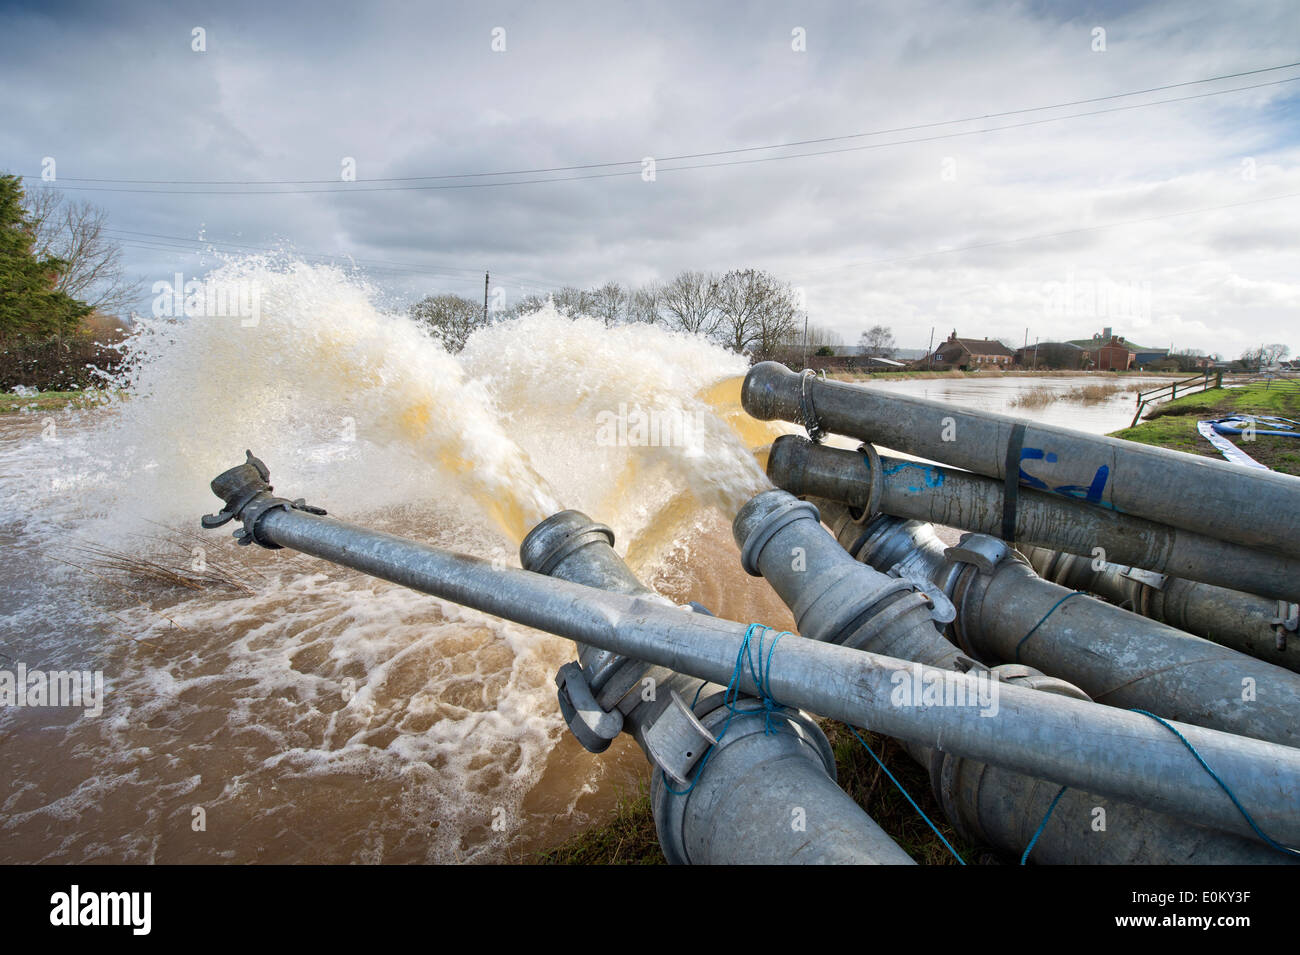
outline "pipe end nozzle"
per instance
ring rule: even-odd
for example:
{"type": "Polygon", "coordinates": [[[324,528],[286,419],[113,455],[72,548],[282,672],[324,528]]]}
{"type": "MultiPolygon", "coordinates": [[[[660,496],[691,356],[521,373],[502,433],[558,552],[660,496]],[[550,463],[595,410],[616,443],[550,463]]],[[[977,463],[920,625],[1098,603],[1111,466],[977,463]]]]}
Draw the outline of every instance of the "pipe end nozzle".
{"type": "Polygon", "coordinates": [[[802,435],[788,434],[779,436],[773,443],[769,452],[766,470],[767,476],[776,486],[793,492],[800,487],[813,443],[802,435]]]}
{"type": "Polygon", "coordinates": [[[774,361],[764,361],[754,365],[746,375],[742,386],[741,400],[744,410],[755,418],[761,420],[773,420],[780,417],[777,399],[777,391],[782,382],[799,376],[782,363],[774,361]]]}
{"type": "Polygon", "coordinates": [[[521,565],[524,569],[547,575],[570,554],[595,539],[604,539],[612,548],[615,538],[612,528],[596,522],[582,512],[570,509],[557,512],[536,525],[524,539],[520,546],[521,565]]]}
{"type": "Polygon", "coordinates": [[[239,517],[249,503],[263,494],[269,495],[273,490],[269,482],[269,471],[266,465],[247,449],[245,462],[221,473],[210,482],[211,491],[223,502],[224,508],[216,514],[203,516],[200,525],[207,529],[213,529],[239,517]]]}
{"type": "Polygon", "coordinates": [[[214,494],[224,502],[228,504],[243,497],[250,496],[249,492],[273,490],[269,484],[269,470],[263,461],[251,454],[251,450],[246,450],[246,461],[221,473],[209,483],[214,494]]]}
{"type": "Polygon", "coordinates": [[[819,522],[821,518],[816,507],[810,503],[800,500],[785,490],[773,489],[758,494],[745,504],[738,513],[733,523],[733,537],[740,548],[742,566],[750,576],[762,576],[758,566],[758,559],[768,541],[783,527],[791,521],[807,517],[819,522]]]}

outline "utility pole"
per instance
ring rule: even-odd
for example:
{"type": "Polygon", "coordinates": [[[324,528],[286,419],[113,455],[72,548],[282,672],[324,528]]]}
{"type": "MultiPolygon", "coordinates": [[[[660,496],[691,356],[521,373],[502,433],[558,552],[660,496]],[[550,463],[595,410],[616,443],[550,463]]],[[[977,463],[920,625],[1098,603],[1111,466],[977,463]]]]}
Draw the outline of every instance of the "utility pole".
{"type": "Polygon", "coordinates": [[[483,315],[485,327],[488,322],[488,301],[489,279],[489,272],[485,270],[484,312],[483,315]]]}
{"type": "Polygon", "coordinates": [[[927,370],[932,370],[933,360],[933,341],[935,328],[932,326],[930,333],[930,339],[929,348],[927,354],[927,370]]]}

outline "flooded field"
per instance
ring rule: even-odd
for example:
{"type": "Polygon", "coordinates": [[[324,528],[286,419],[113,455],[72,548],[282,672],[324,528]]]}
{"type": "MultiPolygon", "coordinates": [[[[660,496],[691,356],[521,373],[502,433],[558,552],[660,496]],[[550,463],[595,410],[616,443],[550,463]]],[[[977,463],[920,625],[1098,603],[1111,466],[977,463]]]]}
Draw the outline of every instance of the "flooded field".
{"type": "Polygon", "coordinates": [[[1082,376],[1010,376],[995,378],[939,378],[868,382],[867,386],[978,410],[1031,418],[1042,424],[1069,428],[1095,434],[1106,434],[1130,425],[1135,407],[1135,388],[1154,388],[1171,380],[1166,378],[1126,375],[1122,377],[1097,374],[1082,376]],[[1080,401],[1071,397],[1088,386],[1104,390],[1113,386],[1114,392],[1101,400],[1080,401]],[[1057,399],[1028,405],[1019,403],[1026,393],[1038,390],[1053,392],[1057,399]]]}

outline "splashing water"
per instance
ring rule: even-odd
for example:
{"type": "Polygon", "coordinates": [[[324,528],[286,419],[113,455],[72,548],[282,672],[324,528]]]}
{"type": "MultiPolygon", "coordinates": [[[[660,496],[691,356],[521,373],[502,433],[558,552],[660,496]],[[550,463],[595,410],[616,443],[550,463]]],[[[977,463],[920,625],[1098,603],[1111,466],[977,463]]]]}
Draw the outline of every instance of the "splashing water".
{"type": "Polygon", "coordinates": [[[726,527],[739,504],[768,485],[752,453],[775,435],[738,409],[744,359],[697,339],[646,326],[612,328],[543,311],[480,331],[457,357],[404,317],[375,308],[373,290],[330,267],[273,266],[255,257],[230,263],[207,278],[209,285],[247,283],[259,290],[257,318],[198,318],[146,324],[130,341],[129,398],[109,409],[61,418],[53,441],[42,419],[15,420],[0,428],[0,541],[12,549],[0,650],[11,660],[104,669],[110,687],[102,717],[12,709],[0,712],[10,773],[0,793],[0,858],[12,861],[409,861],[498,858],[550,843],[611,803],[613,786],[644,774],[642,757],[626,739],[598,758],[579,750],[559,721],[551,678],[574,651],[568,642],[287,552],[236,547],[221,532],[181,538],[218,505],[207,483],[251,449],[268,463],[278,492],[325,506],[342,518],[489,558],[512,562],[517,541],[538,521],[567,506],[614,526],[633,569],[679,600],[698,596],[724,615],[778,622],[785,611],[768,591],[739,571],[726,527]],[[243,591],[161,589],[89,569],[67,546],[82,539],[219,566],[241,579],[243,591]],[[193,829],[195,807],[205,811],[208,829],[193,829]]]}
{"type": "Polygon", "coordinates": [[[212,476],[240,460],[245,445],[267,458],[279,482],[304,477],[304,462],[329,463],[343,472],[342,484],[364,501],[385,493],[368,482],[356,483],[366,463],[345,446],[407,454],[413,471],[431,496],[450,485],[476,499],[507,534],[516,537],[560,507],[555,496],[501,427],[484,383],[467,376],[460,363],[406,317],[381,312],[370,303],[366,287],[346,281],[337,269],[297,265],[277,272],[257,258],[229,264],[206,279],[209,287],[256,287],[260,313],[254,318],[197,318],[147,324],[129,347],[135,360],[129,383],[133,396],[108,440],[153,464],[144,498],[183,502],[191,515],[212,476]]]}

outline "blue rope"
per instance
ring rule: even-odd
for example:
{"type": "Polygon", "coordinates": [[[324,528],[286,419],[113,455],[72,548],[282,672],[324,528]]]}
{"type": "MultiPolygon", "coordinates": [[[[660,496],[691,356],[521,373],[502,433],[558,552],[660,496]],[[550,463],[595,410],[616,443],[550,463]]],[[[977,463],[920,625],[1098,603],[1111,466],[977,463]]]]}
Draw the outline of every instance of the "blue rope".
{"type": "MultiPolygon", "coordinates": [[[[753,622],[746,629],[724,697],[724,706],[730,711],[717,738],[720,742],[727,732],[735,716],[764,712],[764,732],[767,736],[776,732],[771,721],[773,713],[784,707],[771,695],[770,684],[772,655],[781,637],[789,634],[788,630],[777,634],[767,649],[766,660],[763,655],[765,634],[773,629],[753,622]],[[758,708],[737,709],[741,699],[740,682],[747,662],[762,705],[758,708]],[[753,642],[754,634],[758,634],[756,666],[753,642]]],[[[675,790],[668,784],[666,775],[661,772],[663,784],[669,793],[680,796],[689,794],[695,787],[717,744],[712,743],[702,758],[689,786],[683,790],[675,790]]],[[[702,683],[695,696],[696,702],[706,683],[702,683]]]]}
{"type": "MultiPolygon", "coordinates": [[[[725,736],[734,717],[739,714],[764,713],[764,733],[770,735],[776,731],[772,724],[772,715],[783,706],[774,697],[770,689],[772,658],[777,642],[790,631],[778,632],[764,652],[765,634],[773,629],[754,622],[747,627],[724,697],[724,703],[729,713],[717,738],[720,742],[725,736]],[[737,709],[740,698],[740,681],[746,665],[758,692],[761,708],[737,709]],[[757,634],[757,647],[753,640],[757,634]]],[[[962,866],[967,864],[897,779],[851,725],[849,730],[935,834],[962,866]]],[[[689,786],[681,791],[672,788],[663,775],[663,783],[667,791],[675,795],[687,795],[694,789],[716,745],[711,745],[702,758],[689,786]]],[[[704,681],[697,690],[692,704],[693,708],[708,681],[704,681]]]]}
{"type": "MultiPolygon", "coordinates": [[[[1287,855],[1300,856],[1300,850],[1280,844],[1263,832],[1223,779],[1212,769],[1191,743],[1170,723],[1150,712],[1132,707],[1130,711],[1149,717],[1162,725],[1175,735],[1193,755],[1205,770],[1225,792],[1259,838],[1272,848],[1287,855]]],[[[1020,864],[1025,865],[1029,855],[1045,828],[1058,802],[1068,787],[1062,786],[1049,807],[1045,815],[1021,857],[1020,864]]]]}
{"type": "Polygon", "coordinates": [[[1161,724],[1176,736],[1193,755],[1205,770],[1225,792],[1259,838],[1272,848],[1287,855],[1300,856],[1300,850],[1280,844],[1264,833],[1222,778],[1212,769],[1192,744],[1172,725],[1161,718],[1145,710],[1134,708],[1130,711],[1147,716],[1161,724]]]}
{"type": "Polygon", "coordinates": [[[1061,605],[1071,598],[1079,596],[1085,596],[1082,592],[1074,591],[1061,598],[1049,610],[1019,642],[1015,647],[1014,662],[1020,663],[1020,650],[1023,645],[1061,605]]]}
{"type": "Polygon", "coordinates": [[[1054,810],[1068,787],[1062,786],[1053,799],[1043,818],[1024,851],[1020,860],[1020,866],[1026,865],[1028,857],[1045,828],[1054,810]]]}
{"type": "Polygon", "coordinates": [[[960,865],[966,865],[964,860],[943,835],[922,809],[917,804],[906,790],[854,728],[845,724],[850,731],[881,769],[888,777],[949,851],[957,860],[960,865]]]}

